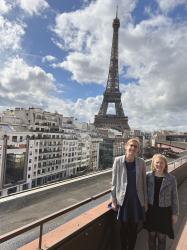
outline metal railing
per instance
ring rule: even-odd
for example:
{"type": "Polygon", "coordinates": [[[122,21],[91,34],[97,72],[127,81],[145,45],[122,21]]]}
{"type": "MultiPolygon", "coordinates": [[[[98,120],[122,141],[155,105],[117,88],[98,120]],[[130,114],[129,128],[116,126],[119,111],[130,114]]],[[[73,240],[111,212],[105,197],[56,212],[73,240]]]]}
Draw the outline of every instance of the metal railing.
{"type": "MultiPolygon", "coordinates": [[[[175,160],[168,163],[169,172],[174,170],[178,167],[187,162],[187,156],[182,156],[184,157],[181,157],[177,159],[175,159],[175,160]]],[[[145,161],[147,169],[147,171],[152,169],[150,169],[151,162],[152,160],[150,159],[145,161]]]]}
{"type": "Polygon", "coordinates": [[[40,227],[39,239],[38,244],[38,249],[42,249],[42,245],[43,229],[44,224],[52,220],[69,212],[88,203],[101,197],[105,195],[110,193],[110,191],[112,190],[108,189],[103,192],[91,197],[84,200],[80,202],[66,208],[58,211],[48,216],[44,217],[41,219],[37,220],[32,223],[26,225],[10,232],[0,236],[0,244],[13,238],[20,235],[37,227],[40,227]]]}
{"type": "Polygon", "coordinates": [[[170,146],[171,146],[182,149],[187,149],[187,142],[177,141],[165,140],[161,140],[156,142],[158,144],[164,144],[170,146]]]}
{"type": "Polygon", "coordinates": [[[169,162],[168,167],[169,167],[169,171],[173,171],[173,170],[187,162],[187,156],[183,156],[185,157],[182,157],[173,161],[169,162]]]}

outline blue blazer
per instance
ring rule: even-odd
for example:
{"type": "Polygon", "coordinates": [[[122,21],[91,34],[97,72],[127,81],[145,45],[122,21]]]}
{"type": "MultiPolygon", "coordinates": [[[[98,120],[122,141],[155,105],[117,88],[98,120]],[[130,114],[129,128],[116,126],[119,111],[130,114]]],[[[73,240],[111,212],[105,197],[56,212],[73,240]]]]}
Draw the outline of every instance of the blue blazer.
{"type": "MultiPolygon", "coordinates": [[[[178,196],[176,178],[172,174],[168,173],[166,173],[163,179],[160,190],[159,197],[159,207],[167,207],[171,206],[173,215],[178,215],[179,211],[179,207],[178,196]]],[[[153,205],[154,201],[155,180],[154,176],[154,172],[148,172],[146,177],[147,181],[148,202],[148,204],[149,204],[153,205]]]]}

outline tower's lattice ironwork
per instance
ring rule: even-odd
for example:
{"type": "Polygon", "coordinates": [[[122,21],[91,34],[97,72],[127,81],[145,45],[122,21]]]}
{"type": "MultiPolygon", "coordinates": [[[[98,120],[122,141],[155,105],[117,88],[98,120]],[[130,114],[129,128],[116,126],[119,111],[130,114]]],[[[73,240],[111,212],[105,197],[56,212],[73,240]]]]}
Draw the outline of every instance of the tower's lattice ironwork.
{"type": "Polygon", "coordinates": [[[121,101],[121,94],[119,88],[119,83],[118,62],[118,32],[120,25],[120,21],[116,14],[116,18],[113,21],[113,34],[112,45],[110,63],[107,84],[106,89],[103,95],[103,99],[98,115],[95,115],[95,119],[94,123],[96,127],[103,128],[112,128],[124,132],[124,130],[129,129],[128,121],[128,117],[124,115],[124,113],[121,101]],[[108,104],[111,103],[115,104],[115,108],[116,114],[107,114],[108,104]]]}

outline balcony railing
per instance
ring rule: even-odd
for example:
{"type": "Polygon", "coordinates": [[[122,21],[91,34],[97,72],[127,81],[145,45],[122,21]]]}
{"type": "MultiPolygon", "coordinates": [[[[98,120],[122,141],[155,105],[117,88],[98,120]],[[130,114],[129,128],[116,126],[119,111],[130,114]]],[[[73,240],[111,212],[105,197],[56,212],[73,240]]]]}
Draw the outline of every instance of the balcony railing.
{"type": "Polygon", "coordinates": [[[110,193],[110,189],[109,189],[105,191],[89,198],[82,201],[66,208],[52,214],[34,222],[22,227],[15,230],[9,233],[0,236],[0,244],[13,238],[31,230],[37,227],[39,227],[40,228],[38,245],[38,249],[42,249],[42,244],[43,228],[44,224],[58,217],[68,213],[69,212],[86,204],[103,196],[109,193],[110,193]]]}

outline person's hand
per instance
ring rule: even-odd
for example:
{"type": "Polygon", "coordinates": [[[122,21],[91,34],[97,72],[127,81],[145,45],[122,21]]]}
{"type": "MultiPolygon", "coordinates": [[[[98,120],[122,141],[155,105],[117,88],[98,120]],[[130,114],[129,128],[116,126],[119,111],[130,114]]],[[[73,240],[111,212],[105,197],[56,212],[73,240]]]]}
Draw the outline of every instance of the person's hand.
{"type": "Polygon", "coordinates": [[[172,215],[172,223],[173,225],[177,223],[178,217],[177,215],[172,215]]]}
{"type": "Polygon", "coordinates": [[[118,205],[116,203],[112,202],[111,206],[112,210],[114,210],[116,213],[118,209],[118,205]]]}

